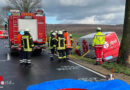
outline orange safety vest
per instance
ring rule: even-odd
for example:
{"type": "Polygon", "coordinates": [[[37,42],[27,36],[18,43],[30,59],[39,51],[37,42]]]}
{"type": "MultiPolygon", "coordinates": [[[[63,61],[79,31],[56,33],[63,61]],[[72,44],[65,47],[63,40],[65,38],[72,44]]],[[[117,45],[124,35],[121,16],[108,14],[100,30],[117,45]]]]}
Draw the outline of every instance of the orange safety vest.
{"type": "Polygon", "coordinates": [[[19,48],[23,47],[21,45],[21,39],[22,35],[18,34],[17,38],[18,42],[19,46],[20,44],[19,48]]]}
{"type": "Polygon", "coordinates": [[[68,34],[70,33],[66,32],[65,31],[64,36],[66,40],[66,48],[72,48],[70,35],[68,34]]]}

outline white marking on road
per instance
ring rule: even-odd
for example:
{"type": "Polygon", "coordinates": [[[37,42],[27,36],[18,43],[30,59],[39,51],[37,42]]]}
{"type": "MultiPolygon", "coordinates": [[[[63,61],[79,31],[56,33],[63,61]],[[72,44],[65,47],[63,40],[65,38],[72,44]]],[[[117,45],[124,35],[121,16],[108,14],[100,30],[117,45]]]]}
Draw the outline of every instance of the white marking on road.
{"type": "Polygon", "coordinates": [[[7,61],[11,60],[10,59],[10,54],[8,52],[7,57],[7,61]]]}
{"type": "Polygon", "coordinates": [[[95,77],[91,77],[93,78],[78,78],[78,80],[89,81],[95,81],[99,80],[95,77]]]}
{"type": "Polygon", "coordinates": [[[56,70],[61,71],[67,71],[72,70],[76,70],[80,68],[79,66],[61,66],[60,68],[56,68],[56,70]]]}
{"type": "Polygon", "coordinates": [[[0,60],[1,61],[3,62],[10,61],[10,54],[8,52],[7,56],[7,60],[0,60]]]}
{"type": "Polygon", "coordinates": [[[106,78],[106,76],[93,70],[81,65],[77,63],[70,60],[68,60],[68,61],[81,67],[85,69],[98,75],[104,78],[106,78]]]}
{"type": "Polygon", "coordinates": [[[8,52],[7,57],[7,61],[11,60],[10,59],[10,54],[8,52]]]}

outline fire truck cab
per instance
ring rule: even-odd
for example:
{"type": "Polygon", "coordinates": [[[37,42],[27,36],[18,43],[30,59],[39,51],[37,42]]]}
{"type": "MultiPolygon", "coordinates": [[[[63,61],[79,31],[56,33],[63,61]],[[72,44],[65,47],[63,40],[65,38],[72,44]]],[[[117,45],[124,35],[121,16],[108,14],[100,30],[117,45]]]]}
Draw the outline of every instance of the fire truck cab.
{"type": "Polygon", "coordinates": [[[39,51],[37,52],[41,52],[44,47],[45,49],[46,39],[46,27],[45,18],[45,14],[43,10],[38,10],[35,12],[28,13],[24,12],[21,13],[19,10],[9,10],[11,11],[7,14],[9,15],[8,20],[9,37],[9,40],[10,48],[13,53],[13,51],[17,51],[19,50],[18,47],[19,49],[18,45],[19,46],[17,37],[20,30],[21,31],[26,31],[24,30],[29,29],[29,33],[30,33],[33,39],[33,41],[35,45],[34,50],[39,51]]]}

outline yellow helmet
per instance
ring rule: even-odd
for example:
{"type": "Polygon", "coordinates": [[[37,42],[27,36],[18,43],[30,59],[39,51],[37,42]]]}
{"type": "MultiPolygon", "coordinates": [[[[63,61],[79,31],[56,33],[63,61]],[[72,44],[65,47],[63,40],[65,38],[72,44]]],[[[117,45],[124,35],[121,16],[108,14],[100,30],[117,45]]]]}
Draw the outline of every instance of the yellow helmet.
{"type": "Polygon", "coordinates": [[[62,31],[58,31],[58,34],[61,35],[64,33],[62,31]]]}
{"type": "Polygon", "coordinates": [[[57,34],[53,32],[52,35],[55,36],[57,34]]]}

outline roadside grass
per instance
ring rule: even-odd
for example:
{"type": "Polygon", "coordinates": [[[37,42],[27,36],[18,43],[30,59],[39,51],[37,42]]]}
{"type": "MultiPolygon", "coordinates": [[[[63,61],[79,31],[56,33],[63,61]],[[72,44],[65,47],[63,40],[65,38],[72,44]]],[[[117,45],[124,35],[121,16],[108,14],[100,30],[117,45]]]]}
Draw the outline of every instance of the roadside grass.
{"type": "Polygon", "coordinates": [[[87,34],[76,33],[71,34],[73,35],[73,39],[77,39],[87,34]]]}
{"type": "MultiPolygon", "coordinates": [[[[120,65],[115,62],[104,62],[101,66],[108,70],[110,70],[114,69],[114,73],[122,73],[126,75],[130,76],[130,68],[120,65]]],[[[71,55],[70,54],[70,58],[78,60],[82,60],[87,62],[91,64],[97,63],[96,62],[96,60],[94,59],[84,57],[78,56],[74,53],[71,55]]]]}

